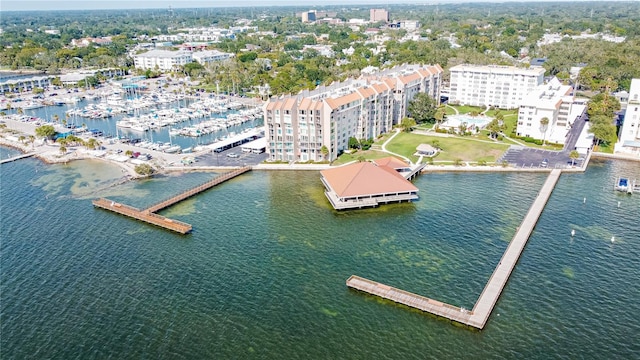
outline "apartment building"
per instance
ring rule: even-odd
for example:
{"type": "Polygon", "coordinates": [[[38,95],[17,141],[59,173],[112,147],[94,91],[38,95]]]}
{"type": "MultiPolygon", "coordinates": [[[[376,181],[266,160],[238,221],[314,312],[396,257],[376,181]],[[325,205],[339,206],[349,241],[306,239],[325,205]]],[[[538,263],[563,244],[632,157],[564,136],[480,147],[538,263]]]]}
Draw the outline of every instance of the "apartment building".
{"type": "Polygon", "coordinates": [[[370,22],[378,22],[380,21],[389,22],[389,13],[387,10],[383,9],[370,9],[370,22]]]}
{"type": "Polygon", "coordinates": [[[203,65],[214,62],[226,60],[236,55],[229,53],[221,52],[217,50],[204,50],[202,51],[192,52],[192,59],[203,65]]]}
{"type": "Polygon", "coordinates": [[[586,111],[586,101],[574,98],[572,86],[564,85],[555,77],[546,84],[540,85],[526,96],[522,101],[519,107],[517,127],[516,132],[518,136],[524,136],[545,141],[549,143],[564,144],[567,134],[573,123],[583,115],[586,111]],[[542,125],[542,118],[548,121],[546,125],[542,125]]]}
{"type": "Polygon", "coordinates": [[[640,79],[632,79],[629,94],[627,105],[622,126],[619,135],[619,140],[615,147],[614,152],[633,155],[640,157],[640,79]]]}
{"type": "Polygon", "coordinates": [[[369,139],[387,132],[407,114],[407,106],[417,93],[426,92],[438,102],[442,71],[441,66],[404,65],[375,73],[371,73],[326,87],[320,87],[312,91],[304,91],[296,95],[270,99],[264,106],[265,133],[267,138],[267,152],[271,161],[312,161],[333,160],[348,147],[348,138],[369,139]],[[323,154],[322,147],[326,147],[327,155],[323,154]]]}
{"type": "Polygon", "coordinates": [[[507,109],[518,108],[522,100],[538,86],[543,84],[545,68],[522,68],[507,66],[462,64],[450,68],[450,87],[449,102],[462,105],[481,106],[492,106],[507,109]]]}
{"type": "Polygon", "coordinates": [[[193,61],[192,53],[187,51],[172,51],[155,49],[144,53],[135,55],[133,56],[135,68],[139,69],[148,70],[146,69],[154,70],[156,69],[164,71],[168,71],[180,66],[183,66],[193,61]]]}

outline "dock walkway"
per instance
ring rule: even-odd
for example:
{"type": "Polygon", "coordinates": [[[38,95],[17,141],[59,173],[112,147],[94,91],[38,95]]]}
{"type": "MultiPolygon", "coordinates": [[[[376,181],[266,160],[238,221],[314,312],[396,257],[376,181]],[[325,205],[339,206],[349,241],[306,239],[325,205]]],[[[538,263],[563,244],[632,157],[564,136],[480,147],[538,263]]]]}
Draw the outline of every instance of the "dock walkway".
{"type": "Polygon", "coordinates": [[[151,206],[143,211],[145,212],[152,213],[156,212],[199,193],[226,181],[244,173],[252,169],[250,167],[246,166],[241,168],[221,175],[203,184],[182,193],[169,199],[163,201],[151,206]]]}
{"type": "Polygon", "coordinates": [[[553,169],[508,246],[472,310],[470,311],[398,289],[366,279],[353,275],[347,281],[347,286],[362,291],[375,295],[449,319],[475,328],[483,329],[527,242],[561,174],[561,169],[553,169]]]}
{"type": "Polygon", "coordinates": [[[168,207],[176,203],[208,189],[251,170],[251,167],[246,166],[221,175],[203,184],[190,189],[180,194],[151,206],[143,210],[104,198],[97,199],[92,202],[94,206],[111,211],[167,229],[183,234],[192,231],[192,225],[156,214],[155,212],[168,207]]]}
{"type": "Polygon", "coordinates": [[[16,161],[17,160],[34,156],[37,153],[33,152],[31,153],[29,153],[23,154],[6,159],[0,161],[0,164],[4,164],[10,162],[16,161]]]}

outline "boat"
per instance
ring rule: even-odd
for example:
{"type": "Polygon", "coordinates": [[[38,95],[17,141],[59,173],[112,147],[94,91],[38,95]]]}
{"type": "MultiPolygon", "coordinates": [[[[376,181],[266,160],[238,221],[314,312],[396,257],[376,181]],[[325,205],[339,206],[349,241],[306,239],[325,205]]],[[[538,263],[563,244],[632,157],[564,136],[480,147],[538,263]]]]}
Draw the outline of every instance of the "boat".
{"type": "Polygon", "coordinates": [[[630,182],[629,179],[619,177],[616,182],[615,187],[614,185],[614,190],[627,193],[632,194],[634,189],[635,184],[635,180],[633,186],[630,182]]]}
{"type": "Polygon", "coordinates": [[[132,124],[130,121],[125,120],[121,120],[117,122],[116,121],[116,126],[122,128],[131,128],[132,124]]]}
{"type": "Polygon", "coordinates": [[[181,149],[182,148],[178,145],[173,145],[168,148],[164,149],[164,152],[167,153],[176,153],[180,151],[181,149]]]}
{"type": "Polygon", "coordinates": [[[44,106],[42,103],[33,101],[30,101],[20,106],[23,110],[36,109],[44,107],[44,106]]]}

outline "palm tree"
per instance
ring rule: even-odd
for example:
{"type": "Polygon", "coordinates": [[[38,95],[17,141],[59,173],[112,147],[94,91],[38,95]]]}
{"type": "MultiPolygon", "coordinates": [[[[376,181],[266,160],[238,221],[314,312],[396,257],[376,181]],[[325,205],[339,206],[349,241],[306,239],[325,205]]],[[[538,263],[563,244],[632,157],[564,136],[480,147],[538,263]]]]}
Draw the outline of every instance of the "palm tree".
{"type": "Polygon", "coordinates": [[[56,114],[54,114],[53,117],[53,119],[55,123],[58,123],[59,119],[59,116],[56,114]]]}
{"type": "Polygon", "coordinates": [[[24,113],[23,109],[20,107],[18,108],[17,109],[17,114],[19,115],[23,115],[24,113]]]}
{"type": "Polygon", "coordinates": [[[540,130],[543,134],[543,146],[545,145],[546,137],[546,132],[548,128],[549,120],[547,117],[543,117],[540,121],[540,130]]]}
{"type": "Polygon", "coordinates": [[[61,154],[62,155],[66,154],[67,150],[66,146],[62,143],[60,143],[60,146],[59,150],[61,154]]]}
{"type": "Polygon", "coordinates": [[[573,167],[575,163],[575,159],[578,159],[580,155],[579,155],[578,151],[574,150],[570,152],[569,157],[572,161],[572,167],[573,167]]]}
{"type": "Polygon", "coordinates": [[[34,146],[35,138],[35,136],[31,135],[30,134],[28,138],[30,143],[33,149],[34,146]]]}
{"type": "Polygon", "coordinates": [[[24,143],[24,142],[26,138],[25,136],[21,135],[20,135],[18,139],[19,142],[24,143]]]}

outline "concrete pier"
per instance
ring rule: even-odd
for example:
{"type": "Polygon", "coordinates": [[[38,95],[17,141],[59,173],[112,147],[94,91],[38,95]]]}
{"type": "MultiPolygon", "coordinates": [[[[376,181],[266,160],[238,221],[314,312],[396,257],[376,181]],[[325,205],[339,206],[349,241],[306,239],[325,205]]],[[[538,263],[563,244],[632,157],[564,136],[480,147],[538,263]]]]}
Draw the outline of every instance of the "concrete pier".
{"type": "Polygon", "coordinates": [[[366,279],[353,275],[347,281],[347,286],[362,291],[378,296],[443,317],[479,329],[483,329],[515,266],[561,174],[561,169],[553,169],[508,246],[472,310],[470,311],[398,289],[366,279]]]}
{"type": "Polygon", "coordinates": [[[23,154],[6,159],[0,161],[0,164],[2,164],[15,161],[21,159],[31,157],[35,155],[35,153],[25,153],[27,154],[23,154]]]}

